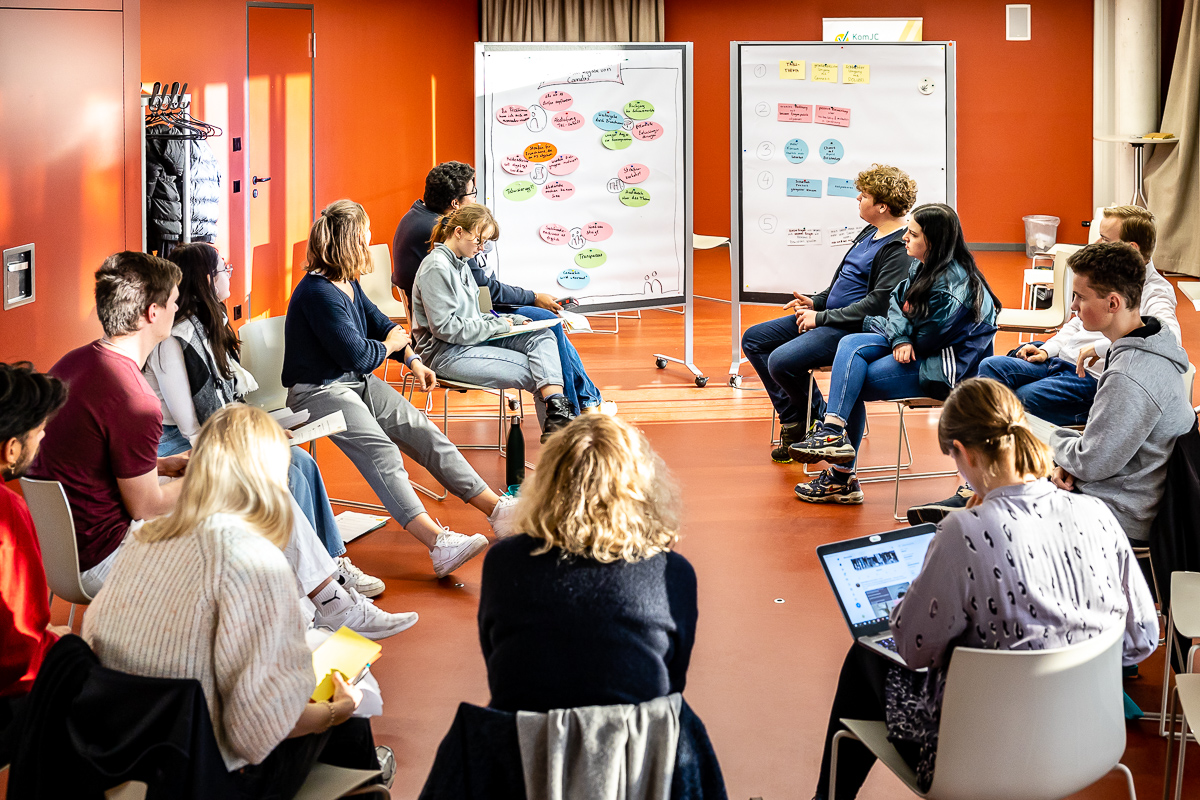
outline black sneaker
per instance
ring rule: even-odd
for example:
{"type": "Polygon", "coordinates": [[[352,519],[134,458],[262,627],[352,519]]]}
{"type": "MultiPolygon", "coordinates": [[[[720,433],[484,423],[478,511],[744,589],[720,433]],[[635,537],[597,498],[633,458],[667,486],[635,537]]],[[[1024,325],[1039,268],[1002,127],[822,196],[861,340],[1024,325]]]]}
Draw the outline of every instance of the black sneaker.
{"type": "Polygon", "coordinates": [[[853,473],[842,473],[828,468],[811,482],[796,484],[795,491],[798,498],[803,501],[813,503],[863,504],[864,496],[857,478],[853,473]],[[848,479],[841,477],[848,475],[848,479]]]}
{"type": "Polygon", "coordinates": [[[771,451],[771,457],[774,462],[782,464],[792,463],[793,459],[789,449],[791,445],[804,441],[820,424],[815,419],[810,425],[807,431],[803,430],[803,423],[794,423],[780,426],[780,444],[771,451]]]}
{"type": "Polygon", "coordinates": [[[911,525],[940,522],[946,516],[953,511],[965,508],[968,500],[976,494],[967,484],[960,486],[952,497],[938,502],[910,507],[907,512],[907,518],[911,525]]]}
{"type": "Polygon", "coordinates": [[[789,450],[793,459],[802,463],[816,463],[822,461],[837,465],[851,463],[856,457],[856,450],[849,442],[845,430],[837,432],[823,425],[801,442],[791,446],[789,450]]]}
{"type": "Polygon", "coordinates": [[[555,432],[568,424],[575,417],[570,401],[564,396],[556,396],[546,400],[546,416],[540,441],[544,443],[555,432]]]}

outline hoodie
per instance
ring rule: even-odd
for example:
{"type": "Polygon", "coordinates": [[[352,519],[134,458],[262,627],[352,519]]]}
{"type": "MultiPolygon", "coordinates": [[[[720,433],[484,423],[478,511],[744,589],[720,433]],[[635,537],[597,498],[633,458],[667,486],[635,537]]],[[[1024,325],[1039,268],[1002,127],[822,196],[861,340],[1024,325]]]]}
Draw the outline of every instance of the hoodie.
{"type": "Polygon", "coordinates": [[[1132,541],[1146,542],[1163,490],[1167,462],[1172,452],[1176,438],[1188,432],[1196,419],[1183,378],[1188,369],[1188,355],[1156,317],[1142,317],[1143,326],[1112,343],[1084,432],[1058,428],[1049,439],[1056,463],[1076,478],[1076,487],[1084,493],[1101,499],[1108,505],[1132,541]]]}
{"type": "Polygon", "coordinates": [[[445,244],[439,243],[423,260],[414,280],[411,309],[414,344],[425,363],[431,363],[434,357],[451,345],[469,346],[480,344],[492,337],[511,329],[503,318],[481,312],[479,306],[479,288],[466,261],[456,256],[445,244]]]}

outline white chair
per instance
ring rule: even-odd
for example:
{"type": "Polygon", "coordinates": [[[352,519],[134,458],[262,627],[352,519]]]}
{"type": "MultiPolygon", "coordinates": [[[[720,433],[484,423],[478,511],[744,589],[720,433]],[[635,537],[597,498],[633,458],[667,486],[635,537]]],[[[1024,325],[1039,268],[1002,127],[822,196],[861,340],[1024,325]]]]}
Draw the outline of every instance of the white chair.
{"type": "Polygon", "coordinates": [[[849,730],[836,733],[833,742],[829,795],[836,798],[837,752],[842,739],[858,739],[917,795],[942,800],[1058,800],[1086,788],[1116,768],[1125,775],[1129,797],[1136,800],[1132,774],[1120,761],[1126,742],[1121,667],[1124,628],[1115,627],[1102,635],[1068,647],[1041,651],[997,651],[958,647],[954,652],[947,678],[941,712],[936,767],[929,793],[918,791],[915,774],[887,738],[886,722],[841,719],[849,730]]]}
{"type": "Polygon", "coordinates": [[[365,294],[385,315],[394,320],[407,320],[406,310],[403,303],[398,300],[391,281],[392,271],[392,262],[389,247],[385,242],[369,246],[374,271],[360,276],[359,283],[365,294]]]}
{"type": "Polygon", "coordinates": [[[1051,333],[1064,325],[1069,318],[1070,309],[1066,299],[1069,293],[1067,259],[1082,247],[1076,245],[1057,244],[1046,253],[1054,258],[1054,273],[1052,305],[1046,309],[1019,309],[1005,308],[1000,311],[996,324],[1000,330],[1022,333],[1039,334],[1051,333]]]}
{"type": "MultiPolygon", "coordinates": [[[[1179,761],[1175,778],[1175,800],[1180,800],[1182,792],[1186,747],[1189,732],[1195,736],[1196,730],[1193,720],[1200,719],[1200,674],[1185,674],[1177,676],[1176,693],[1178,697],[1183,718],[1179,737],[1179,761]]],[[[1171,753],[1170,742],[1168,742],[1165,762],[1163,799],[1167,799],[1170,788],[1171,753]]]]}
{"type": "Polygon", "coordinates": [[[282,384],[282,376],[286,316],[251,320],[238,331],[242,342],[240,360],[245,369],[253,375],[260,387],[246,397],[246,402],[269,412],[285,408],[287,401],[287,390],[282,384]]]}
{"type": "Polygon", "coordinates": [[[1200,646],[1192,645],[1185,658],[1176,639],[1176,633],[1185,638],[1194,639],[1200,636],[1200,573],[1194,572],[1177,571],[1170,574],[1169,601],[1165,637],[1168,649],[1164,656],[1162,699],[1159,734],[1166,737],[1174,725],[1174,697],[1168,702],[1170,681],[1171,653],[1172,648],[1186,673],[1193,673],[1195,655],[1200,646]]]}
{"type": "Polygon", "coordinates": [[[76,605],[88,605],[93,598],[82,588],[79,564],[78,547],[71,510],[63,487],[58,481],[52,481],[20,478],[20,486],[35,526],[51,600],[56,595],[70,603],[68,626],[73,628],[76,605]]]}

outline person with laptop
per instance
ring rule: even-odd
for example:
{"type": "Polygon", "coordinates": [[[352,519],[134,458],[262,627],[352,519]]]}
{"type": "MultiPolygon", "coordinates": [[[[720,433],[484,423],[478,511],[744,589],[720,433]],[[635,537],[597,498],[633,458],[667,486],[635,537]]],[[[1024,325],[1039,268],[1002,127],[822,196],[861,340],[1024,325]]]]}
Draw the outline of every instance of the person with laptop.
{"type": "MultiPolygon", "coordinates": [[[[900,546],[882,551],[871,540],[893,537],[890,533],[862,539],[862,555],[842,545],[835,555],[858,571],[853,584],[880,608],[890,606],[888,630],[896,653],[885,656],[887,641],[857,641],[845,659],[830,714],[815,798],[828,800],[831,745],[843,719],[886,720],[890,738],[928,791],[934,773],[941,702],[950,655],[955,647],[1021,650],[1062,648],[1119,625],[1125,632],[1123,664],[1141,662],[1157,647],[1158,625],[1154,602],[1120,524],[1106,505],[1097,498],[1061,491],[1045,478],[1052,468],[1051,454],[1028,427],[1020,401],[1009,389],[991,379],[971,378],[957,385],[945,402],[938,430],[939,445],[979,494],[979,505],[947,515],[930,540],[921,565],[905,586],[904,566],[913,557],[900,546]]],[[[838,800],[855,797],[876,758],[861,744],[847,740],[839,749],[838,800]]],[[[857,599],[839,588],[828,554],[821,556],[849,622],[857,599]]]]}

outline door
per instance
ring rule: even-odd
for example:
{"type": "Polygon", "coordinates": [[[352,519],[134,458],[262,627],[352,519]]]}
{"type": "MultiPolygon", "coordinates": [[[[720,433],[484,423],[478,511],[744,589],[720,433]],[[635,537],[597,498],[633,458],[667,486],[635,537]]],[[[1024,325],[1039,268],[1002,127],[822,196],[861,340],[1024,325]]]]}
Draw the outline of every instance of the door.
{"type": "Polygon", "coordinates": [[[241,190],[249,194],[249,265],[246,280],[250,296],[250,315],[257,318],[283,315],[294,284],[303,276],[305,244],[314,215],[313,194],[313,9],[309,5],[252,3],[248,7],[248,87],[249,107],[246,181],[241,190]]]}

